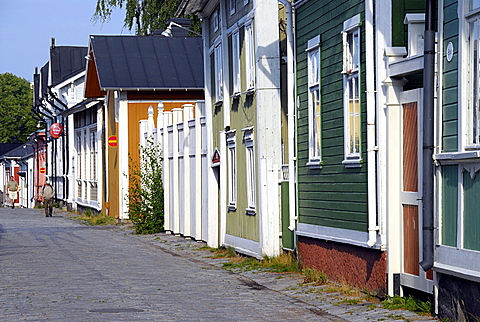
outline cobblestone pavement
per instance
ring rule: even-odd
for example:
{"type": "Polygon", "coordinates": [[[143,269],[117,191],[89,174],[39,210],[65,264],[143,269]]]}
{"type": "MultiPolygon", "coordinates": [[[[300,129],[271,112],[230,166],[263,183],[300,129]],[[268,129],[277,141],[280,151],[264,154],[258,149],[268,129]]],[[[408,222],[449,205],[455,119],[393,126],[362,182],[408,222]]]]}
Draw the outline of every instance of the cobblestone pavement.
{"type": "Polygon", "coordinates": [[[298,274],[262,272],[229,272],[221,267],[226,259],[214,258],[209,250],[202,247],[203,243],[164,233],[144,236],[134,235],[127,225],[113,226],[89,226],[70,219],[68,213],[57,211],[52,218],[46,218],[40,210],[0,208],[0,321],[7,321],[286,321],[383,321],[388,320],[429,321],[434,319],[401,310],[390,311],[381,308],[379,304],[362,302],[354,304],[345,300],[345,296],[337,292],[326,292],[321,286],[303,285],[298,274]]]}

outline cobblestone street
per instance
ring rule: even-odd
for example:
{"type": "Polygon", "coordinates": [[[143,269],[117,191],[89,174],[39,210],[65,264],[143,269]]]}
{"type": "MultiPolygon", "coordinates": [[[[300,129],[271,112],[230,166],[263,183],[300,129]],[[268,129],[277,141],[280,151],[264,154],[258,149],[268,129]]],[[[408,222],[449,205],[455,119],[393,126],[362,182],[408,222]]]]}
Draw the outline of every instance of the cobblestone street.
{"type": "Polygon", "coordinates": [[[403,311],[389,311],[364,303],[360,305],[339,305],[332,302],[333,295],[322,296],[304,287],[299,288],[300,276],[294,274],[254,273],[233,273],[220,268],[224,260],[212,258],[207,250],[197,250],[204,244],[182,238],[165,234],[142,236],[133,235],[126,226],[88,226],[68,218],[67,213],[57,212],[50,218],[45,218],[41,210],[0,208],[0,320],[5,321],[280,321],[288,320],[295,321],[359,321],[392,320],[396,319],[426,321],[434,319],[403,311]]]}

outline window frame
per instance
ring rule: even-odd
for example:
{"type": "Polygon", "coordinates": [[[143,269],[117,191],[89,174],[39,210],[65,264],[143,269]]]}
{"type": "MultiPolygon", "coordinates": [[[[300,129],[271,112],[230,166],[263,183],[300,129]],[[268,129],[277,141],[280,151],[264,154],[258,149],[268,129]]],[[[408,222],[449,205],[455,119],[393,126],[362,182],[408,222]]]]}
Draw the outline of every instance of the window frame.
{"type": "Polygon", "coordinates": [[[227,156],[228,188],[228,207],[229,211],[235,211],[237,207],[237,164],[236,141],[236,130],[226,131],[227,156]]]}
{"type": "Polygon", "coordinates": [[[360,13],[344,22],[344,28],[342,31],[343,55],[343,66],[342,70],[343,78],[343,96],[344,118],[344,160],[342,163],[346,168],[355,167],[360,167],[362,162],[361,155],[361,147],[362,143],[361,130],[362,119],[361,116],[361,100],[360,96],[361,92],[361,33],[360,26],[361,28],[360,13]]]}
{"type": "Polygon", "coordinates": [[[231,73],[232,81],[232,97],[238,97],[241,92],[241,65],[240,56],[241,58],[240,52],[241,48],[240,47],[240,33],[239,29],[237,29],[231,33],[231,53],[232,69],[231,73]]]}
{"type": "Polygon", "coordinates": [[[243,139],[246,150],[246,185],[247,207],[245,211],[247,215],[256,215],[256,173],[255,160],[254,137],[254,131],[253,127],[249,127],[242,130],[244,133],[244,139],[243,139]]]}
{"type": "Polygon", "coordinates": [[[224,90],[223,71],[222,42],[216,42],[212,51],[213,57],[213,75],[214,97],[214,105],[218,105],[222,103],[224,98],[224,90]]]}
{"type": "Polygon", "coordinates": [[[310,168],[320,168],[322,163],[321,144],[322,137],[321,134],[321,103],[320,105],[321,92],[320,88],[321,84],[321,69],[320,36],[318,35],[308,41],[306,52],[307,52],[307,62],[308,70],[307,74],[308,82],[308,104],[309,140],[309,160],[307,164],[310,168]]]}
{"type": "Polygon", "coordinates": [[[254,92],[256,84],[255,61],[255,47],[254,34],[253,21],[249,21],[251,22],[246,23],[244,27],[245,65],[245,84],[247,92],[254,92]]]}

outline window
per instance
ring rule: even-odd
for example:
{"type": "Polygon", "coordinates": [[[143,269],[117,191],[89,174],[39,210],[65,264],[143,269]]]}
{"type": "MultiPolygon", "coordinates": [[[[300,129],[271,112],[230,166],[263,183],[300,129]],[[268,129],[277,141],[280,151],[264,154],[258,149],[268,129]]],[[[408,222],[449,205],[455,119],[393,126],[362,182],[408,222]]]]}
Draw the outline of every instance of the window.
{"type": "Polygon", "coordinates": [[[308,61],[308,100],[309,122],[309,161],[307,165],[311,167],[319,167],[321,160],[321,120],[320,97],[320,50],[319,45],[320,37],[318,36],[308,41],[307,55],[308,61]]]}
{"type": "Polygon", "coordinates": [[[360,96],[360,15],[358,15],[344,22],[344,30],[342,31],[343,41],[343,66],[344,102],[344,135],[345,157],[343,164],[348,167],[356,167],[360,166],[361,129],[360,96]]]}
{"type": "Polygon", "coordinates": [[[246,213],[251,215],[255,215],[256,203],[256,187],[255,164],[254,146],[253,135],[253,127],[243,129],[244,133],[244,142],[246,149],[246,185],[247,189],[246,193],[247,197],[247,206],[246,213]]]}
{"type": "Polygon", "coordinates": [[[229,9],[230,15],[234,15],[236,11],[235,4],[236,6],[236,0],[229,0],[229,9]]]}
{"type": "Polygon", "coordinates": [[[466,52],[468,53],[466,58],[467,64],[466,68],[461,69],[465,72],[466,82],[466,92],[467,94],[464,106],[467,106],[467,110],[462,117],[463,121],[468,126],[462,126],[465,131],[463,139],[465,140],[465,149],[480,149],[480,114],[479,79],[479,59],[480,45],[479,38],[480,16],[478,10],[480,7],[480,0],[470,0],[469,7],[473,12],[467,10],[466,17],[466,52]]]}
{"type": "Polygon", "coordinates": [[[236,133],[234,130],[226,133],[227,144],[228,154],[228,164],[227,168],[228,174],[228,187],[229,205],[228,203],[229,210],[236,210],[237,192],[237,178],[236,155],[236,141],[235,137],[236,133]]]}
{"type": "Polygon", "coordinates": [[[216,32],[219,30],[219,17],[218,10],[215,10],[213,13],[212,17],[213,31],[216,32]]]}
{"type": "Polygon", "coordinates": [[[245,61],[246,83],[246,87],[247,91],[252,91],[255,86],[255,59],[254,40],[253,27],[251,22],[250,24],[245,26],[245,61]]]}
{"type": "Polygon", "coordinates": [[[232,96],[238,96],[240,93],[240,45],[239,32],[237,29],[231,36],[231,56],[232,70],[231,74],[232,80],[231,78],[232,86],[232,96]]]}
{"type": "Polygon", "coordinates": [[[97,168],[96,164],[97,156],[97,142],[96,127],[94,127],[90,129],[90,179],[93,180],[97,180],[97,168]]]}
{"type": "Polygon", "coordinates": [[[213,56],[213,74],[212,81],[213,79],[214,96],[214,100],[215,104],[219,103],[223,101],[223,74],[222,53],[222,49],[221,42],[215,46],[213,56]]]}

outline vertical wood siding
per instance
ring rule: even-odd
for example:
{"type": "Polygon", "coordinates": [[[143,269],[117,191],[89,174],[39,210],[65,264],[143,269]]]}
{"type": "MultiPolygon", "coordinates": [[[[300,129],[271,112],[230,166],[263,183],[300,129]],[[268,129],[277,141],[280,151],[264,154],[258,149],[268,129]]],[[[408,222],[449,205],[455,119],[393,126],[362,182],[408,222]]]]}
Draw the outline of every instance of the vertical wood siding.
{"type": "Polygon", "coordinates": [[[340,1],[310,1],[297,9],[297,74],[298,94],[300,103],[297,122],[298,144],[297,166],[298,178],[299,222],[360,231],[366,231],[367,225],[366,126],[365,65],[365,46],[364,25],[361,26],[361,95],[361,155],[364,162],[361,168],[347,169],[342,163],[344,156],[344,128],[342,62],[343,57],[342,38],[341,33],[344,21],[358,14],[364,17],[364,1],[354,0],[344,0],[340,1]],[[306,51],[308,40],[320,34],[321,76],[321,99],[322,119],[321,123],[322,139],[321,144],[323,163],[322,169],[311,169],[306,165],[309,156],[307,72],[307,58],[306,51]]]}
{"type": "Polygon", "coordinates": [[[452,165],[450,166],[442,166],[441,170],[442,174],[442,181],[443,179],[441,194],[442,192],[441,230],[441,244],[454,247],[457,246],[457,225],[458,219],[457,215],[458,211],[458,165],[452,165]]]}
{"type": "Polygon", "coordinates": [[[472,180],[469,172],[465,171],[463,174],[464,200],[464,214],[463,218],[464,222],[464,248],[474,250],[480,251],[480,217],[478,211],[480,208],[480,187],[480,175],[478,175],[472,180]]]}

